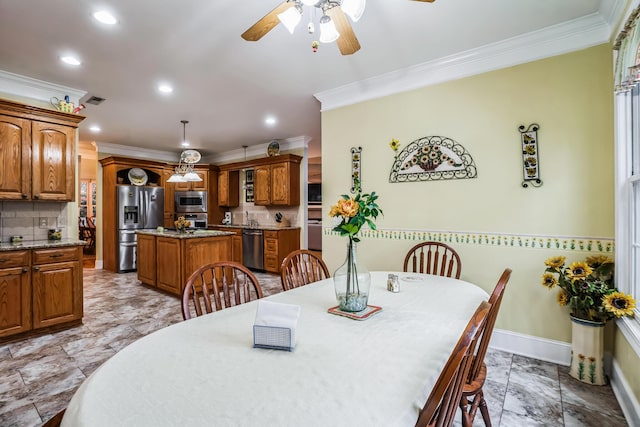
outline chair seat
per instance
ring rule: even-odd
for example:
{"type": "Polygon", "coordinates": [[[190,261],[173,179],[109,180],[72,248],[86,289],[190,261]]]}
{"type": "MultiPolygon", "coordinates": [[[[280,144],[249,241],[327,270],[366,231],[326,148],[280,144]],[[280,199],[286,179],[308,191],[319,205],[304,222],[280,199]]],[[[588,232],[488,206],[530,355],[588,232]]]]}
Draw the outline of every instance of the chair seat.
{"type": "Polygon", "coordinates": [[[486,374],[487,372],[485,363],[483,362],[478,375],[470,382],[464,384],[463,391],[463,397],[467,397],[472,396],[478,393],[482,389],[486,379],[486,374]]]}

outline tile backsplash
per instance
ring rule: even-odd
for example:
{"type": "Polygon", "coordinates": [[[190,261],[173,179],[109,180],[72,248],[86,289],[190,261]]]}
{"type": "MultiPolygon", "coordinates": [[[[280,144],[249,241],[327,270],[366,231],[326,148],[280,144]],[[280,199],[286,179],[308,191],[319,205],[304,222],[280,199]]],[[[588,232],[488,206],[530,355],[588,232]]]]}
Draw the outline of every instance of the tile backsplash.
{"type": "Polygon", "coordinates": [[[33,202],[11,201],[0,202],[0,242],[9,242],[11,237],[17,235],[22,236],[25,241],[40,240],[46,240],[48,237],[48,229],[52,229],[56,228],[61,229],[63,238],[68,238],[67,219],[67,202],[33,202]]]}
{"type": "Polygon", "coordinates": [[[249,219],[253,221],[257,221],[259,225],[268,226],[276,225],[275,214],[279,212],[289,221],[291,226],[301,226],[298,223],[298,207],[274,207],[256,206],[252,203],[242,203],[239,207],[233,208],[230,210],[232,213],[232,224],[247,224],[247,214],[249,219]]]}

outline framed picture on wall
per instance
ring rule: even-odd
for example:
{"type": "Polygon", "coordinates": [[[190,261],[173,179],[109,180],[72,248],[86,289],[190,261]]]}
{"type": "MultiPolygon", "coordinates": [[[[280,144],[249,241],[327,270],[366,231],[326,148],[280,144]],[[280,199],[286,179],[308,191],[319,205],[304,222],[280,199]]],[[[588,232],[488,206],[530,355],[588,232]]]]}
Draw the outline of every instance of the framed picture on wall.
{"type": "Polygon", "coordinates": [[[245,171],[245,178],[246,184],[253,184],[254,182],[254,170],[252,169],[245,171]]]}
{"type": "Polygon", "coordinates": [[[252,182],[251,184],[247,183],[246,185],[245,196],[245,202],[254,202],[254,188],[252,182]]]}

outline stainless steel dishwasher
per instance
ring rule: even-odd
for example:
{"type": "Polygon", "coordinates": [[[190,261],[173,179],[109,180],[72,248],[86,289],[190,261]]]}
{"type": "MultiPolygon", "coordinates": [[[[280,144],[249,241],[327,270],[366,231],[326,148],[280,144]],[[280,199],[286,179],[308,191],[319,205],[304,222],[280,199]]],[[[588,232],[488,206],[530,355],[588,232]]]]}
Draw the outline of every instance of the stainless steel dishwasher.
{"type": "Polygon", "coordinates": [[[243,247],[243,264],[250,269],[264,270],[264,246],[263,231],[259,229],[243,229],[242,239],[243,247]]]}

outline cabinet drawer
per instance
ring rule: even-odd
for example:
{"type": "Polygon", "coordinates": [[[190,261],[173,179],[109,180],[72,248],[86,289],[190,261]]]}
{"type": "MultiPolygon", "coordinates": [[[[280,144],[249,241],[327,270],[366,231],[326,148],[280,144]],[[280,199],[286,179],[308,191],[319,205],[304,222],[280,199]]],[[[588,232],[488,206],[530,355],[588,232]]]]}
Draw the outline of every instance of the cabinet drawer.
{"type": "Polygon", "coordinates": [[[8,251],[4,252],[0,252],[0,268],[16,267],[20,266],[24,266],[29,264],[29,251],[8,251]]]}
{"type": "Polygon", "coordinates": [[[65,248],[45,249],[33,250],[33,264],[43,264],[57,262],[70,261],[79,260],[79,247],[67,247],[65,248]]]}
{"type": "Polygon", "coordinates": [[[279,269],[278,260],[276,256],[275,255],[271,255],[265,254],[264,261],[264,266],[266,271],[273,272],[277,272],[279,269]]]}
{"type": "Polygon", "coordinates": [[[274,239],[278,239],[278,231],[268,230],[264,230],[264,237],[267,238],[274,239]]]}
{"type": "Polygon", "coordinates": [[[269,238],[265,238],[265,242],[264,249],[265,253],[270,253],[277,254],[278,244],[278,240],[276,239],[269,238]]]}

